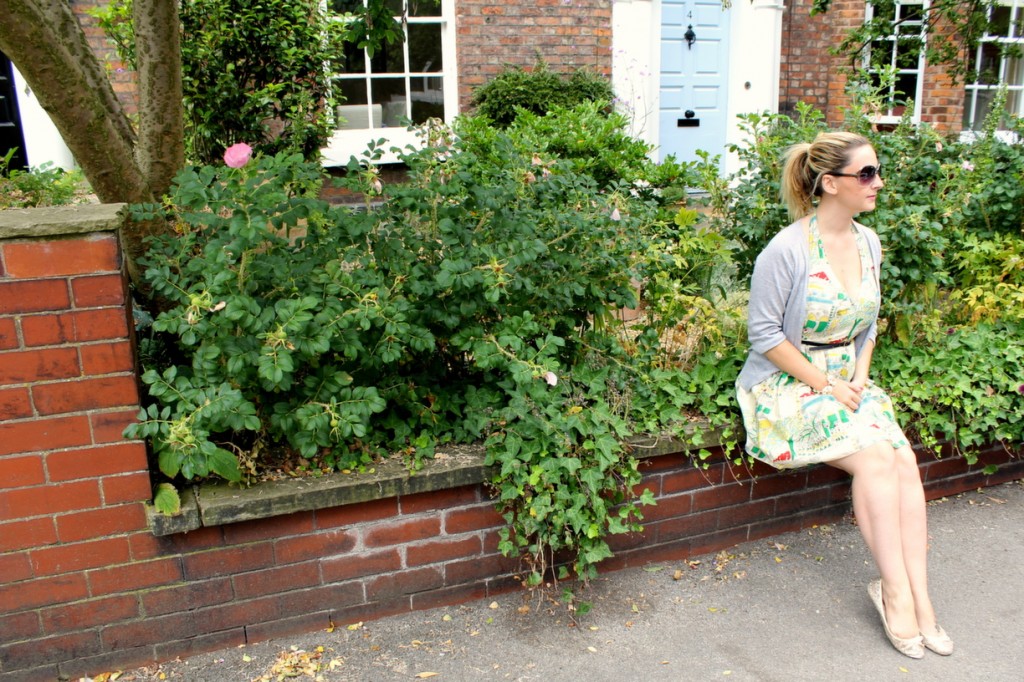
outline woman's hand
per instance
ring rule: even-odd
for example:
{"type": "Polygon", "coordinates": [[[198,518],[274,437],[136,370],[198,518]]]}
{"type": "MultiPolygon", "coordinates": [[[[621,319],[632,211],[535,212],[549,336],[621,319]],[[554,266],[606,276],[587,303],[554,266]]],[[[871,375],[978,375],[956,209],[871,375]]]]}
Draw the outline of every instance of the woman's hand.
{"type": "Polygon", "coordinates": [[[832,390],[832,396],[841,404],[853,412],[856,412],[859,408],[864,388],[863,382],[858,382],[856,380],[848,382],[840,380],[836,382],[832,390]]]}

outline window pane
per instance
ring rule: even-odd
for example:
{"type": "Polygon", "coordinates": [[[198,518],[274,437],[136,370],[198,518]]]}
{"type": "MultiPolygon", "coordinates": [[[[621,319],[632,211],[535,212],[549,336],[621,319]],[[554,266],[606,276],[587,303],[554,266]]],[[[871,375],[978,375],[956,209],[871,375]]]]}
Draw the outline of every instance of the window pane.
{"type": "Polygon", "coordinates": [[[365,104],[369,101],[365,79],[360,78],[358,79],[335,79],[334,83],[336,90],[344,99],[344,104],[365,104]]]}
{"type": "Polygon", "coordinates": [[[923,17],[923,5],[919,3],[911,3],[903,4],[901,3],[898,8],[898,14],[900,18],[909,21],[920,22],[923,17]]]}
{"type": "Polygon", "coordinates": [[[990,23],[988,29],[988,34],[1000,37],[1004,37],[1009,35],[1009,31],[1011,8],[1004,6],[997,6],[992,9],[990,23]]]}
{"type": "Polygon", "coordinates": [[[369,128],[372,120],[379,128],[379,115],[375,112],[373,107],[367,106],[368,100],[367,85],[365,79],[335,79],[334,83],[336,91],[342,98],[341,103],[336,107],[337,125],[339,130],[369,128]]]}
{"type": "Polygon", "coordinates": [[[1022,59],[1018,57],[1008,57],[1006,60],[1006,66],[1004,82],[1010,86],[1019,86],[1024,85],[1024,68],[1022,68],[1022,59]]]}
{"type": "Polygon", "coordinates": [[[977,82],[983,84],[997,84],[999,81],[999,70],[1001,58],[1001,50],[999,45],[995,43],[983,43],[981,46],[981,56],[978,65],[979,71],[976,78],[977,82]]]}
{"type": "Polygon", "coordinates": [[[879,68],[890,65],[892,61],[893,41],[889,40],[879,40],[873,42],[871,46],[871,55],[870,62],[872,67],[879,68]]]}
{"type": "Polygon", "coordinates": [[[441,0],[408,0],[408,12],[410,17],[441,17],[441,0]]]}
{"type": "Polygon", "coordinates": [[[365,57],[365,51],[351,43],[346,42],[343,47],[343,51],[341,55],[333,60],[332,67],[335,73],[360,74],[365,73],[366,66],[365,57]]]}
{"type": "Polygon", "coordinates": [[[905,106],[907,101],[916,97],[917,79],[917,74],[902,74],[897,77],[895,85],[895,100],[898,106],[905,106]]]}
{"type": "Polygon", "coordinates": [[[408,27],[410,72],[441,72],[443,65],[441,43],[441,26],[437,24],[410,24],[408,27]]]}
{"type": "Polygon", "coordinates": [[[898,50],[896,58],[896,67],[900,69],[911,69],[916,70],[919,65],[920,54],[922,46],[922,40],[916,39],[900,39],[897,46],[898,50]]]}
{"type": "Polygon", "coordinates": [[[381,109],[382,125],[386,127],[404,126],[404,121],[407,117],[407,101],[404,78],[375,78],[371,80],[372,99],[374,103],[379,105],[381,109]]]}
{"type": "Polygon", "coordinates": [[[884,3],[877,5],[872,5],[873,17],[890,21],[894,20],[895,14],[895,4],[884,3]]]}
{"type": "Polygon", "coordinates": [[[1022,94],[1021,90],[1009,90],[1007,94],[1006,109],[1008,114],[1016,116],[1022,116],[1021,108],[1022,94]]]}
{"type": "Polygon", "coordinates": [[[374,74],[401,74],[405,72],[404,51],[404,45],[400,40],[394,43],[382,45],[374,54],[371,60],[371,72],[374,74]]]}
{"type": "Polygon", "coordinates": [[[411,81],[412,99],[412,121],[417,124],[425,122],[428,118],[435,118],[444,119],[443,79],[439,77],[413,77],[411,81]]]}
{"type": "Polygon", "coordinates": [[[363,0],[330,0],[328,4],[328,8],[331,13],[340,14],[355,13],[357,10],[361,10],[364,6],[363,0]]]}
{"type": "Polygon", "coordinates": [[[996,92],[994,89],[987,89],[977,91],[977,103],[975,111],[975,116],[972,128],[976,130],[981,130],[984,120],[991,108],[991,104],[996,92]]]}

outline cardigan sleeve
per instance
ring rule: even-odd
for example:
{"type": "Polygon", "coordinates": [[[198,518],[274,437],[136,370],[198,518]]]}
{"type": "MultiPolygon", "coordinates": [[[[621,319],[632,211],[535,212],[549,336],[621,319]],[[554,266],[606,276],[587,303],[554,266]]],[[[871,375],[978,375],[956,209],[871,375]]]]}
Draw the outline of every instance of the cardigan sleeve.
{"type": "Polygon", "coordinates": [[[792,249],[784,248],[783,240],[775,239],[756,259],[751,281],[750,296],[748,307],[748,339],[753,350],[762,354],[777,346],[787,339],[783,325],[788,302],[794,288],[793,279],[798,269],[793,261],[792,249]]]}

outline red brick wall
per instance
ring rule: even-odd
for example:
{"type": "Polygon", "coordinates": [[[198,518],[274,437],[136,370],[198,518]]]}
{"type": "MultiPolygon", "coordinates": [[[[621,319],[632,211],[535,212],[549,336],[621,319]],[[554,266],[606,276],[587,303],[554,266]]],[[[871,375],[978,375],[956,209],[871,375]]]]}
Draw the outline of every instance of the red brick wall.
{"type": "Polygon", "coordinates": [[[527,3],[510,3],[498,4],[481,0],[456,0],[456,16],[460,111],[468,110],[472,91],[498,74],[505,65],[531,67],[540,55],[555,72],[565,73],[585,66],[609,76],[611,72],[611,0],[537,0],[527,3]]]}
{"type": "MultiPolygon", "coordinates": [[[[156,537],[147,528],[144,504],[151,492],[144,446],[119,436],[138,409],[121,262],[115,233],[103,231],[66,237],[0,238],[0,676],[7,682],[79,677],[289,634],[486,597],[519,587],[517,562],[498,553],[498,532],[503,524],[482,483],[156,537]]],[[[839,519],[849,510],[847,477],[826,466],[784,474],[760,465],[749,470],[712,457],[708,469],[697,469],[687,454],[653,456],[643,463],[644,485],[654,493],[659,505],[645,509],[644,533],[612,539],[615,555],[601,570],[688,558],[755,539],[839,519]]],[[[976,467],[967,467],[962,458],[921,456],[921,467],[930,498],[1022,477],[1024,460],[1012,460],[990,477],[980,471],[983,464],[1009,461],[1002,448],[993,448],[976,467]]]]}
{"type": "MultiPolygon", "coordinates": [[[[840,71],[851,64],[848,59],[830,55],[829,49],[840,42],[847,31],[863,23],[865,16],[865,0],[835,0],[827,13],[810,17],[811,0],[794,0],[787,3],[783,13],[779,110],[784,113],[794,113],[796,102],[807,102],[824,112],[829,123],[839,125],[843,120],[843,110],[851,104],[845,92],[847,79],[840,71]]],[[[953,86],[944,68],[926,65],[922,99],[919,104],[921,120],[944,132],[958,133],[961,127],[964,92],[962,86],[953,86]]]]}
{"type": "Polygon", "coordinates": [[[70,0],[70,4],[78,17],[92,50],[106,67],[113,88],[128,115],[136,114],[138,110],[136,75],[134,71],[127,68],[119,59],[113,45],[99,26],[97,21],[87,13],[109,4],[108,0],[70,0]]]}

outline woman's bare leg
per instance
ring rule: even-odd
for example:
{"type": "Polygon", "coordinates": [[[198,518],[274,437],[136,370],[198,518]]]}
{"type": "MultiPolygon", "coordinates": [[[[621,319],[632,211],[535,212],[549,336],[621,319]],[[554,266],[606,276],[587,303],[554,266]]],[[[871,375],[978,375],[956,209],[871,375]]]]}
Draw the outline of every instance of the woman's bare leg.
{"type": "Polygon", "coordinates": [[[927,564],[928,539],[926,513],[926,502],[916,458],[910,446],[903,446],[895,451],[900,483],[900,522],[904,561],[908,578],[913,595],[917,620],[922,632],[929,635],[935,635],[936,618],[928,591],[927,564]]]}
{"type": "MultiPolygon", "coordinates": [[[[828,463],[851,474],[854,512],[863,536],[879,570],[882,581],[883,601],[890,630],[898,637],[909,638],[917,636],[919,632],[914,595],[905,558],[902,527],[905,508],[902,500],[903,490],[897,453],[889,444],[881,442],[846,457],[828,463]]],[[[916,519],[913,505],[906,505],[906,514],[916,519]]]]}

